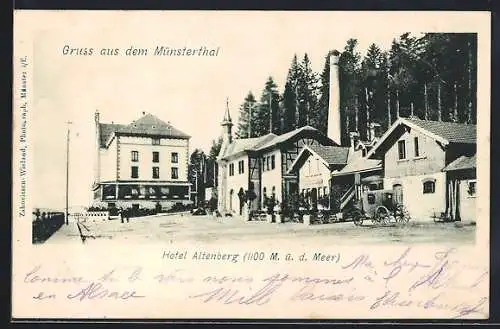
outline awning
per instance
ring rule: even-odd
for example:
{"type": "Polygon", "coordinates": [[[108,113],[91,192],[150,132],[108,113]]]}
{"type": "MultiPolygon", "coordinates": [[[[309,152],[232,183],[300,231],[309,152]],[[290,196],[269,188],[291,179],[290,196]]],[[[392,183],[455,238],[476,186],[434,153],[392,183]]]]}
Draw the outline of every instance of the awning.
{"type": "Polygon", "coordinates": [[[383,182],[383,177],[379,175],[372,175],[361,179],[361,182],[364,183],[376,183],[383,182]]]}

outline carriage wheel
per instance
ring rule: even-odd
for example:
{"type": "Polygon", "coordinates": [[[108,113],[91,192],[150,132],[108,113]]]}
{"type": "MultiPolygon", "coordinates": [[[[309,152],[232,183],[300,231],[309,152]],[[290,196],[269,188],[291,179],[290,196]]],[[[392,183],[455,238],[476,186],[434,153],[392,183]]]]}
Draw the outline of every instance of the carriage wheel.
{"type": "Polygon", "coordinates": [[[376,210],[374,218],[377,222],[382,224],[385,225],[389,223],[390,217],[389,211],[386,207],[382,206],[381,206],[376,209],[376,210]]]}
{"type": "Polygon", "coordinates": [[[363,222],[363,215],[360,210],[354,210],[351,214],[353,221],[356,226],[361,226],[363,222]]]}
{"type": "Polygon", "coordinates": [[[410,215],[406,208],[403,204],[399,204],[396,206],[395,215],[396,221],[401,223],[404,224],[408,223],[410,219],[410,215]]]}

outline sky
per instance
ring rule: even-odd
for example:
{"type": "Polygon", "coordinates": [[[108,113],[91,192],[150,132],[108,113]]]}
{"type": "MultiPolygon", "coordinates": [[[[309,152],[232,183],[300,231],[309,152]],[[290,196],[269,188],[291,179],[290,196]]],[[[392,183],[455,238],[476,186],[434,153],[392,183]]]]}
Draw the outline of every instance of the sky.
{"type": "Polygon", "coordinates": [[[212,140],[220,136],[223,113],[228,99],[233,122],[237,122],[238,107],[250,90],[259,98],[268,76],[273,77],[281,92],[293,55],[297,54],[300,58],[307,52],[315,72],[322,72],[326,53],[333,49],[342,50],[349,38],[358,38],[359,50],[363,55],[372,42],[384,49],[389,47],[393,39],[405,32],[439,31],[443,29],[440,16],[427,14],[427,21],[416,15],[401,15],[397,13],[366,12],[159,12],[52,12],[40,13],[29,31],[33,44],[31,63],[32,104],[30,112],[29,137],[32,144],[31,165],[34,179],[30,190],[33,206],[63,209],[65,177],[67,121],[71,121],[69,162],[70,166],[70,204],[87,206],[90,201],[90,187],[93,181],[94,145],[94,113],[97,108],[101,115],[101,122],[127,124],[139,118],[145,111],[153,114],[191,136],[190,149],[200,148],[208,152],[212,140]],[[177,48],[190,47],[220,48],[218,57],[173,57],[151,56],[151,51],[157,46],[177,48]],[[97,53],[102,48],[119,48],[122,52],[131,47],[149,49],[149,56],[102,56],[97,53]],[[65,56],[62,49],[66,45],[72,48],[94,48],[94,56],[65,56]]]}

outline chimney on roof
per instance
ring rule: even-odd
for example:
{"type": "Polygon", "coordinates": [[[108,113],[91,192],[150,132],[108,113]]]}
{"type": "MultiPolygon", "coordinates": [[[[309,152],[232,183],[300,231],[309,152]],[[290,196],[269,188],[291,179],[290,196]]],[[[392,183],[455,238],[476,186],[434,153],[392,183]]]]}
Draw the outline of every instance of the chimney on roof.
{"type": "Polygon", "coordinates": [[[350,141],[350,147],[354,150],[355,147],[359,139],[359,133],[357,132],[351,132],[349,133],[350,141]]]}
{"type": "Polygon", "coordinates": [[[335,50],[330,53],[329,58],[330,62],[329,85],[329,94],[328,117],[327,136],[339,145],[341,144],[341,132],[340,109],[340,96],[339,73],[339,57],[340,53],[336,50],[335,50]]]}

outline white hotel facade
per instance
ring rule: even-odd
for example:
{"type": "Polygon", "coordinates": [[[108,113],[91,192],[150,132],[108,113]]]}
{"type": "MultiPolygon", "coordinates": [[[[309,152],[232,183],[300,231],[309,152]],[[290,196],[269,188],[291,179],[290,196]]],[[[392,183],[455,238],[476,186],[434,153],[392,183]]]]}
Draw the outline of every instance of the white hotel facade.
{"type": "Polygon", "coordinates": [[[159,207],[167,209],[178,203],[186,204],[190,203],[190,183],[188,182],[189,136],[151,114],[144,113],[141,118],[127,125],[110,123],[100,123],[100,114],[96,110],[95,117],[95,180],[93,186],[93,206],[109,208],[117,207],[126,208],[143,208],[154,209],[159,207]]]}

